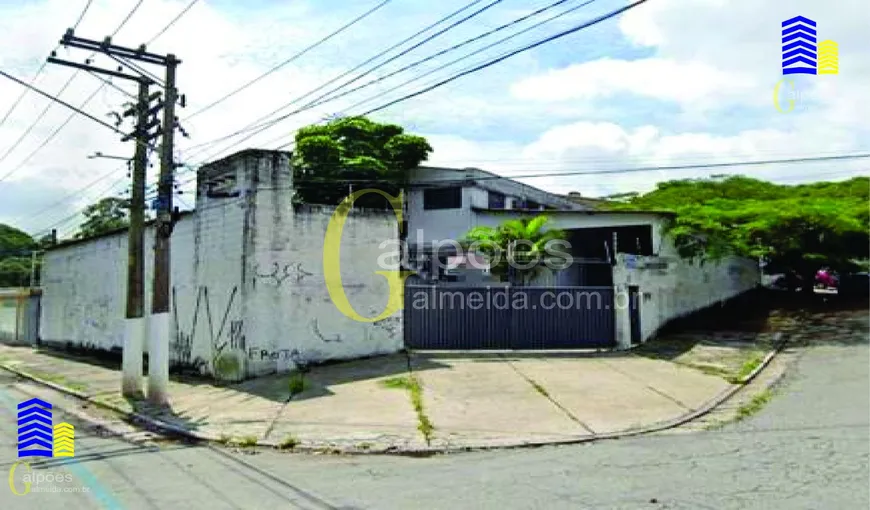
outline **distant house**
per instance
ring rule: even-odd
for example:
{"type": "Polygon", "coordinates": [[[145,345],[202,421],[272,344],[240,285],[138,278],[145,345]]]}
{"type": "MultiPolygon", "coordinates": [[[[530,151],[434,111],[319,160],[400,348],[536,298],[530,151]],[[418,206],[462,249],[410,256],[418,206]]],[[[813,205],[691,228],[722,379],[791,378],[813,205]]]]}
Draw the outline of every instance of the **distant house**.
{"type": "Polygon", "coordinates": [[[603,211],[596,208],[603,200],[587,199],[581,202],[576,194],[565,196],[552,193],[476,168],[453,169],[449,168],[421,167],[412,172],[407,201],[407,239],[412,269],[418,271],[423,281],[492,283],[492,279],[475,274],[474,265],[460,263],[460,268],[444,271],[457,254],[451,245],[445,245],[445,241],[460,241],[469,230],[478,226],[496,226],[508,219],[546,214],[551,217],[551,227],[565,230],[576,264],[554,275],[543,274],[539,283],[547,285],[612,285],[611,267],[617,251],[647,256],[659,253],[663,224],[671,214],[651,212],[603,211]]]}

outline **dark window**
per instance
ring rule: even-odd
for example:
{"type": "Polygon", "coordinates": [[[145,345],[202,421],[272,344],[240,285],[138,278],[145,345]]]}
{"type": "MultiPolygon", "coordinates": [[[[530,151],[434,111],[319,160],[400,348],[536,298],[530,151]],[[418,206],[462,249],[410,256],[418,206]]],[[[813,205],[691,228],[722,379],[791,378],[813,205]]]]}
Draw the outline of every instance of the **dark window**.
{"type": "Polygon", "coordinates": [[[506,198],[504,194],[499,193],[490,191],[488,194],[488,208],[493,209],[504,209],[506,202],[506,198]]]}
{"type": "Polygon", "coordinates": [[[424,190],[424,210],[445,209],[457,209],[462,207],[462,188],[458,187],[446,188],[428,189],[424,190]]]}
{"type": "Polygon", "coordinates": [[[523,209],[526,207],[526,203],[524,199],[520,198],[514,198],[513,203],[513,208],[516,209],[523,209]]]}
{"type": "Polygon", "coordinates": [[[540,209],[541,205],[533,201],[529,201],[525,204],[527,209],[536,210],[540,209]]]}

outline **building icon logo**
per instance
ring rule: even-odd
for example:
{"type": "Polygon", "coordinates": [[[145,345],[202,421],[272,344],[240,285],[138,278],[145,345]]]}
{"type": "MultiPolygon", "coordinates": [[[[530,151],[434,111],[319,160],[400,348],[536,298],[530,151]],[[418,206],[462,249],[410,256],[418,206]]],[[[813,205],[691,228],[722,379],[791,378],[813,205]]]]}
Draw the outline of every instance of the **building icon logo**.
{"type": "Polygon", "coordinates": [[[838,74],[838,44],[831,40],[825,40],[819,43],[817,37],[817,22],[802,16],[797,16],[782,22],[782,75],[801,74],[815,75],[820,74],[838,74]]]}
{"type": "Polygon", "coordinates": [[[74,426],[65,422],[53,426],[51,404],[37,398],[18,403],[17,410],[18,436],[18,457],[74,457],[74,426]]]}

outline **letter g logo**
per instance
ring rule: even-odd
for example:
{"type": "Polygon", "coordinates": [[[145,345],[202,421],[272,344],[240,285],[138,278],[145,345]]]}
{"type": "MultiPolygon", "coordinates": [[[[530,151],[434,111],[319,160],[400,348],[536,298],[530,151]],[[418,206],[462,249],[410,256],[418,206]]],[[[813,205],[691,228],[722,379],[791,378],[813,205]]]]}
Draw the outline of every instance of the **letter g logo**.
{"type": "Polygon", "coordinates": [[[788,99],[788,109],[783,110],[780,100],[780,89],[784,83],[789,85],[793,96],[795,89],[795,84],[793,80],[788,78],[783,78],[778,81],[774,89],[773,96],[774,105],[780,113],[788,113],[794,110],[796,101],[792,98],[788,99]]]}
{"type": "Polygon", "coordinates": [[[343,229],[352,205],[359,197],[371,193],[379,194],[389,200],[400,226],[403,218],[402,201],[402,193],[397,198],[381,190],[373,189],[366,189],[355,192],[349,196],[338,206],[329,222],[325,236],[323,252],[323,264],[325,281],[328,292],[335,306],[346,316],[358,322],[372,323],[388,318],[401,309],[404,299],[404,280],[414,272],[407,271],[375,271],[387,279],[389,286],[389,295],[388,302],[382,313],[375,317],[369,318],[363,317],[353,308],[346,295],[342,282],[340,270],[340,248],[343,229]]]}
{"type": "Polygon", "coordinates": [[[17,468],[21,463],[25,465],[29,474],[33,473],[28,462],[21,461],[14,463],[10,470],[8,479],[10,488],[13,494],[20,496],[26,495],[30,492],[31,488],[32,482],[26,481],[24,483],[24,491],[19,493],[15,485],[15,472],[17,468]]]}

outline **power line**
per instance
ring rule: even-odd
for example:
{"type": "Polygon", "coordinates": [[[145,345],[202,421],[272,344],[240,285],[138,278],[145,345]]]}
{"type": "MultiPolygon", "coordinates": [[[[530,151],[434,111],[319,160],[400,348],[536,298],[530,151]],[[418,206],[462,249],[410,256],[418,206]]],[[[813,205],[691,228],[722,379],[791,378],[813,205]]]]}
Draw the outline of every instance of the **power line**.
{"type": "MultiPolygon", "coordinates": [[[[427,57],[416,61],[382,76],[333,96],[323,95],[292,113],[297,113],[335,100],[388,79],[398,74],[416,67],[448,53],[478,41],[554,8],[571,0],[559,0],[512,21],[456,44],[427,57]]],[[[451,63],[454,63],[501,43],[540,25],[566,15],[571,12],[590,4],[597,0],[589,0],[577,6],[526,29],[496,42],[451,63]]],[[[443,66],[437,69],[443,69],[443,66]]]]}
{"type": "Polygon", "coordinates": [[[129,12],[126,16],[117,27],[111,34],[111,37],[115,37],[120,31],[129,21],[132,17],[138,10],[141,6],[144,0],[139,0],[129,12]]]}
{"type": "Polygon", "coordinates": [[[199,0],[192,0],[182,11],[165,26],[146,43],[147,46],[153,43],[153,42],[164,34],[182,18],[199,0]]]}
{"type": "Polygon", "coordinates": [[[88,11],[92,4],[93,0],[87,0],[86,4],[76,21],[73,26],[73,30],[77,29],[84,17],[88,11]]]}
{"type": "MultiPolygon", "coordinates": [[[[13,173],[14,173],[27,165],[33,157],[34,157],[64,129],[71,121],[75,116],[75,111],[73,114],[67,117],[65,121],[61,124],[38,146],[23,160],[15,167],[2,177],[0,177],[0,182],[13,173]]],[[[82,103],[78,108],[82,108],[88,104],[103,88],[98,88],[86,99],[82,103]]]]}
{"type": "MultiPolygon", "coordinates": [[[[416,66],[446,53],[509,27],[561,4],[560,1],[523,16],[518,19],[472,38],[440,52],[406,66],[383,77],[370,81],[359,86],[334,96],[323,99],[328,93],[320,96],[316,99],[302,107],[287,113],[255,127],[252,133],[219,152],[212,155],[222,154],[234,147],[269,129],[278,123],[294,115],[334,100],[388,78],[398,73],[416,66]],[[318,102],[319,98],[324,100],[318,102]]],[[[549,22],[567,15],[592,3],[597,0],[588,0],[584,2],[492,43],[418,76],[412,78],[386,91],[368,98],[348,108],[351,109],[381,97],[387,93],[391,92],[419,79],[494,47],[549,22]]],[[[277,148],[282,149],[292,145],[292,141],[277,148]]],[[[334,88],[330,93],[338,90],[334,88]]]]}
{"type": "MultiPolygon", "coordinates": [[[[2,127],[30,90],[25,88],[19,96],[6,112],[0,122],[0,127],[2,127]]],[[[74,25],[73,29],[77,28],[90,8],[93,0],[87,0],[87,2],[74,25]]],[[[43,73],[48,63],[44,61],[29,83],[34,85],[39,76],[43,73]]]]}
{"type": "Polygon", "coordinates": [[[480,48],[439,66],[424,73],[411,78],[380,93],[369,97],[350,106],[346,109],[351,110],[379,98],[419,80],[445,69],[494,47],[498,46],[508,41],[550,22],[563,17],[588,5],[597,0],[588,0],[580,4],[550,17],[480,48]]]}
{"type": "MultiPolygon", "coordinates": [[[[272,116],[277,114],[286,108],[319,91],[334,82],[350,74],[387,53],[478,4],[481,0],[475,0],[398,43],[370,58],[346,72],[311,90],[250,123],[242,129],[230,134],[194,147],[209,146],[221,141],[243,134],[251,130],[256,130],[252,135],[234,143],[230,147],[236,146],[280,121],[303,110],[297,110],[273,120],[267,120],[272,116]]],[[[495,0],[422,40],[394,56],[319,96],[303,108],[307,108],[313,101],[317,101],[328,95],[349,85],[442,35],[452,29],[479,15],[504,0],[495,0]]]]}
{"type": "MultiPolygon", "coordinates": [[[[14,152],[20,145],[23,141],[45,116],[54,104],[54,102],[49,102],[37,117],[0,158],[0,163],[6,160],[10,154],[14,152]]],[[[76,77],[78,73],[73,73],[57,94],[59,97],[69,87],[76,77]]],[[[35,90],[28,86],[25,90],[35,90]]],[[[16,79],[19,83],[23,83],[16,79]]],[[[0,179],[1,182],[4,179],[0,179]]]]}
{"type": "Polygon", "coordinates": [[[641,5],[649,0],[637,0],[632,3],[586,22],[525,46],[467,70],[417,91],[406,95],[382,105],[367,111],[360,115],[365,116],[421,95],[463,77],[485,69],[519,54],[560,38],[579,31],[616,16],[641,5]]]}
{"type": "Polygon", "coordinates": [[[206,106],[196,111],[185,119],[187,121],[200,114],[207,111],[238,93],[244,90],[285,66],[299,58],[318,46],[333,38],[369,16],[393,0],[382,0],[378,5],[331,33],[280,63],[261,75],[232,91],[206,106]]]}
{"type": "MultiPolygon", "coordinates": [[[[0,70],[0,75],[1,75],[21,85],[27,87],[41,95],[70,109],[75,113],[82,115],[119,134],[126,136],[126,133],[98,118],[84,111],[57,97],[51,95],[35,87],[31,86],[25,82],[9,74],[2,70],[0,70]]],[[[85,104],[96,95],[96,93],[102,89],[100,88],[92,94],[84,104],[85,104]]],[[[7,175],[0,179],[1,182],[7,175]]],[[[149,147],[154,148],[149,145],[149,147]]]]}
{"type": "MultiPolygon", "coordinates": [[[[0,158],[0,162],[20,145],[27,134],[38,124],[55,102],[60,102],[68,106],[68,104],[59,99],[62,94],[75,78],[81,70],[76,70],[61,90],[56,94],[56,98],[38,90],[30,84],[27,84],[3,72],[6,77],[12,79],[25,86],[27,89],[36,91],[52,100],[46,107],[40,115],[27,129],[22,137],[14,144],[3,158],[0,158]]],[[[138,10],[141,6],[144,0],[139,0],[112,33],[110,37],[114,37],[126,24],[138,10]]],[[[0,180],[1,182],[18,169],[16,169],[4,175],[0,180]]],[[[106,84],[102,84],[91,97],[91,98],[104,88],[106,84]]],[[[73,116],[73,112],[64,123],[65,126],[73,116]]],[[[47,61],[40,68],[44,69],[47,64],[47,61]]],[[[86,106],[90,99],[81,105],[86,106]]],[[[85,6],[87,10],[90,4],[85,6]]],[[[96,53],[91,55],[92,58],[96,53]]]]}
{"type": "MultiPolygon", "coordinates": [[[[461,8],[443,17],[439,20],[416,32],[410,36],[397,43],[362,62],[351,69],[333,78],[321,85],[268,114],[259,118],[240,130],[210,141],[201,143],[188,148],[190,150],[205,146],[213,145],[214,143],[228,139],[239,134],[243,134],[247,129],[261,121],[278,112],[285,107],[294,103],[349,75],[377,59],[439,25],[479,3],[484,0],[474,0],[461,8]]],[[[389,60],[372,69],[376,69],[380,66],[389,62],[389,60]]],[[[400,56],[409,50],[406,50],[396,56],[400,56]]]]}

